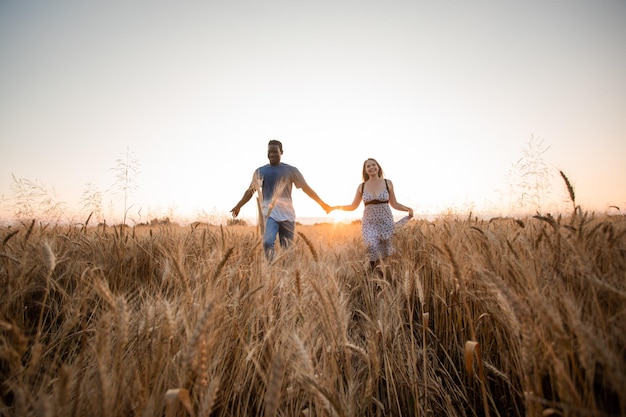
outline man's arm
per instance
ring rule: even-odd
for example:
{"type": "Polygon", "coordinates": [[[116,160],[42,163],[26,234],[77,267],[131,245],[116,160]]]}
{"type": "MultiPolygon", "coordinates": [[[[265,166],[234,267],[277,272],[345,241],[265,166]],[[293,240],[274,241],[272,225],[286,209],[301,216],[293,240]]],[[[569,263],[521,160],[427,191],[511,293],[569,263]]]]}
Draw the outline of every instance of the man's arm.
{"type": "Polygon", "coordinates": [[[302,189],[308,196],[319,204],[324,210],[327,214],[331,211],[331,207],[322,200],[318,195],[311,187],[307,185],[302,185],[302,189]]]}
{"type": "Polygon", "coordinates": [[[251,187],[247,189],[242,197],[235,207],[232,208],[230,212],[231,212],[233,217],[237,217],[240,211],[241,207],[247,203],[252,197],[254,194],[254,192],[251,187]]]}
{"type": "Polygon", "coordinates": [[[293,167],[293,175],[292,179],[295,186],[303,190],[308,196],[319,204],[324,210],[327,214],[332,211],[332,207],[325,203],[312,188],[308,185],[301,172],[297,168],[293,167]]]}

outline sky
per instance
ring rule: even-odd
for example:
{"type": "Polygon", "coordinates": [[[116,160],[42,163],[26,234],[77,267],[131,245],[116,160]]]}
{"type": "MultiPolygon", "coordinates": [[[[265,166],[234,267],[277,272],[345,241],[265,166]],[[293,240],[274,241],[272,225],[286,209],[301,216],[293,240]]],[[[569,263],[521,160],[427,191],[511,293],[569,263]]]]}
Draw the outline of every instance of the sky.
{"type": "MultiPolygon", "coordinates": [[[[606,212],[626,211],[626,4],[623,0],[437,1],[326,1],[114,1],[110,2],[1,0],[0,13],[0,218],[13,219],[26,201],[42,201],[31,210],[34,215],[52,200],[66,219],[83,219],[98,200],[102,203],[100,217],[110,223],[122,220],[124,203],[132,223],[170,216],[184,221],[225,218],[249,185],[254,169],[267,163],[267,142],[272,138],[283,141],[283,162],[299,167],[309,185],[330,205],[347,205],[353,201],[365,158],[375,157],[394,186],[399,203],[413,207],[417,218],[444,212],[506,215],[519,209],[520,184],[550,178],[550,186],[541,185],[540,210],[569,210],[567,192],[558,172],[562,169],[575,189],[576,201],[584,210],[606,212]],[[544,163],[523,180],[513,169],[532,145],[544,151],[534,161],[544,163]],[[131,193],[124,199],[120,183],[115,185],[121,159],[132,158],[131,193]],[[17,183],[34,185],[43,197],[18,197],[17,183]]],[[[325,212],[299,189],[293,192],[298,219],[325,218],[325,212]]],[[[241,211],[242,219],[256,219],[256,205],[252,199],[241,211]]],[[[362,204],[355,212],[331,215],[329,219],[361,218],[362,204]]]]}

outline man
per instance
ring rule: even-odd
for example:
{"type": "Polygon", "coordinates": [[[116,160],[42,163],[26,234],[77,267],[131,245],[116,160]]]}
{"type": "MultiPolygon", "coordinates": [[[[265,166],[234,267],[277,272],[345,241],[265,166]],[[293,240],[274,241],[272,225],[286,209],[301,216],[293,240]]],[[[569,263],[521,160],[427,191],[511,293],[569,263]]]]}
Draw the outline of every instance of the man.
{"type": "Polygon", "coordinates": [[[282,143],[277,140],[270,140],[268,144],[268,157],[269,163],[255,170],[251,184],[235,207],[231,209],[232,217],[237,217],[242,206],[248,202],[257,190],[261,190],[262,201],[261,206],[265,224],[263,239],[263,246],[266,258],[273,261],[275,240],[278,234],[281,247],[286,248],[293,241],[295,230],[295,214],[291,194],[293,185],[302,190],[328,213],[331,209],[306,182],[299,170],[295,167],[281,162],[281,157],[283,153],[282,143]]]}

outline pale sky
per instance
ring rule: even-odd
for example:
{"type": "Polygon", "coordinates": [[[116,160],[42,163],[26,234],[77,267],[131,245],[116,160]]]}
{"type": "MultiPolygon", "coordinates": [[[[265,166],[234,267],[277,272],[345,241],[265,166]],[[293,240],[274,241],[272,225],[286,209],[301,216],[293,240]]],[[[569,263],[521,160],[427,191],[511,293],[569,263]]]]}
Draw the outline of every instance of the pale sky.
{"type": "MultiPolygon", "coordinates": [[[[171,213],[193,221],[202,213],[225,217],[247,188],[254,169],[267,163],[267,140],[280,139],[284,146],[283,162],[297,166],[315,191],[330,205],[350,204],[360,180],[363,160],[374,156],[394,184],[399,202],[414,208],[416,217],[441,211],[507,213],[512,199],[507,174],[533,136],[549,148],[542,157],[555,175],[562,169],[575,187],[577,202],[587,210],[606,211],[612,204],[626,211],[626,2],[622,0],[458,1],[109,1],[0,1],[0,218],[11,218],[15,211],[13,177],[36,181],[55,191],[53,197],[67,206],[67,218],[81,209],[81,198],[89,183],[103,193],[103,216],[111,223],[111,206],[118,214],[123,201],[107,191],[114,184],[116,160],[129,150],[140,166],[129,216],[142,222],[171,213]]],[[[323,210],[300,190],[293,190],[297,218],[325,217],[323,210]]],[[[558,177],[546,206],[567,207],[563,183],[558,177]]],[[[242,218],[254,218],[257,209],[252,199],[241,212],[242,218]]],[[[350,215],[360,218],[362,206],[350,215]]]]}

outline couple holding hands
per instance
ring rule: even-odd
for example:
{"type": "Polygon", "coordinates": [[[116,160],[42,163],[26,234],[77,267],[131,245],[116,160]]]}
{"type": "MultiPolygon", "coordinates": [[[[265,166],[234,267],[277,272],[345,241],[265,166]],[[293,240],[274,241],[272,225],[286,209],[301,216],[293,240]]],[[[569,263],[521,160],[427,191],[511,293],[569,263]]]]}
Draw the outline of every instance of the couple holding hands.
{"type": "Polygon", "coordinates": [[[315,201],[328,213],[334,210],[354,211],[363,202],[365,206],[361,225],[363,238],[368,248],[370,265],[374,268],[378,262],[395,252],[391,243],[395,225],[391,209],[408,212],[407,220],[413,217],[413,210],[399,203],[396,199],[392,181],[384,178],[382,169],[375,159],[369,158],[364,162],[362,171],[363,181],[358,187],[352,203],[344,206],[328,206],[306,182],[299,170],[295,167],[281,162],[283,152],[282,143],[277,140],[270,140],[268,144],[268,157],[269,163],[255,170],[252,182],[238,203],[231,210],[233,217],[237,217],[242,206],[250,200],[257,190],[262,197],[261,207],[265,221],[263,243],[266,259],[273,260],[275,243],[277,235],[282,248],[287,247],[293,240],[295,232],[295,213],[291,197],[292,185],[303,190],[309,197],[315,201]]]}

